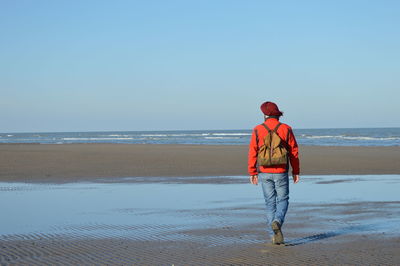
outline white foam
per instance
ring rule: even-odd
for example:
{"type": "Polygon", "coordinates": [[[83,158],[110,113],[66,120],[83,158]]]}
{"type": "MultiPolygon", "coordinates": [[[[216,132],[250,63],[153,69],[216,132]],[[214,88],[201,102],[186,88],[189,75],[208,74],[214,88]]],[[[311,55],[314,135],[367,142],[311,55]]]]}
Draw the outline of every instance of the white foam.
{"type": "Polygon", "coordinates": [[[205,137],[205,139],[241,139],[238,137],[205,137]]]}
{"type": "Polygon", "coordinates": [[[315,136],[303,135],[301,136],[307,138],[312,139],[316,139],[331,138],[338,138],[338,136],[332,136],[328,135],[322,136],[315,136]]]}
{"type": "MultiPolygon", "coordinates": [[[[196,136],[202,136],[205,134],[200,134],[194,133],[192,134],[142,134],[139,136],[148,137],[185,137],[187,136],[191,137],[196,136]]],[[[207,135],[209,135],[208,133],[207,135]]]]}
{"type": "Polygon", "coordinates": [[[139,136],[150,137],[166,137],[169,135],[163,134],[143,134],[139,136]]]}
{"type": "Polygon", "coordinates": [[[358,140],[375,140],[373,141],[378,140],[399,140],[400,138],[392,137],[388,137],[384,138],[386,137],[381,138],[371,137],[358,137],[344,136],[343,139],[358,140]]]}
{"type": "Polygon", "coordinates": [[[252,134],[248,133],[212,133],[212,135],[219,136],[249,136],[252,134]]]}
{"type": "Polygon", "coordinates": [[[379,138],[375,137],[357,136],[351,136],[339,135],[333,136],[329,135],[321,136],[313,136],[303,135],[301,136],[310,139],[323,139],[327,138],[336,139],[355,140],[361,140],[380,141],[399,140],[400,140],[400,138],[398,137],[383,137],[379,138]]]}
{"type": "Polygon", "coordinates": [[[77,140],[82,141],[87,140],[85,141],[90,140],[132,140],[135,138],[99,138],[93,137],[95,138],[61,138],[64,140],[77,140]]]}
{"type": "Polygon", "coordinates": [[[169,136],[179,137],[192,136],[202,136],[202,134],[170,134],[169,136]]]}

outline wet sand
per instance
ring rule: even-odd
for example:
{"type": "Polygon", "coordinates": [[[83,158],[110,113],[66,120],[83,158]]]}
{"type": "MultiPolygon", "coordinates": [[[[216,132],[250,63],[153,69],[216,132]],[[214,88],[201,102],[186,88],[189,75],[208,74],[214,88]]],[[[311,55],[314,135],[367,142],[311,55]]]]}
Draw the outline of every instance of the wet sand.
{"type": "MultiPolygon", "coordinates": [[[[184,241],[154,241],[107,238],[88,239],[70,238],[55,235],[51,237],[38,237],[34,240],[16,240],[1,244],[4,255],[0,257],[0,265],[133,265],[398,265],[400,258],[398,250],[400,239],[384,239],[380,236],[367,237],[363,236],[347,237],[347,241],[342,243],[321,243],[317,241],[311,243],[289,247],[273,246],[269,244],[258,244],[223,246],[212,246],[184,241]]],[[[233,236],[240,237],[239,231],[233,236]]]]}
{"type": "MultiPolygon", "coordinates": [[[[70,182],[107,177],[136,177],[159,176],[169,177],[202,176],[220,176],[247,175],[247,146],[179,145],[168,145],[112,144],[4,144],[0,144],[0,181],[45,182],[70,182]]],[[[400,147],[338,147],[300,146],[301,174],[305,175],[350,174],[400,174],[400,147]]]]}

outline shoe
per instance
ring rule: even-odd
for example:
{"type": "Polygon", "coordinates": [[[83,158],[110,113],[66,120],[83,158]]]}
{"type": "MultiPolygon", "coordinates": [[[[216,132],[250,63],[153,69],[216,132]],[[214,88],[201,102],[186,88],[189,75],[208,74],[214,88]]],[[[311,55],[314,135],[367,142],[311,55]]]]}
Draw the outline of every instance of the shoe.
{"type": "Polygon", "coordinates": [[[276,245],[284,244],[284,239],[283,235],[281,231],[281,226],[279,222],[275,221],[271,224],[272,229],[274,233],[273,237],[272,238],[272,243],[276,245]]]}
{"type": "Polygon", "coordinates": [[[273,235],[272,238],[272,244],[275,245],[279,245],[279,244],[276,240],[275,235],[273,235]]]}

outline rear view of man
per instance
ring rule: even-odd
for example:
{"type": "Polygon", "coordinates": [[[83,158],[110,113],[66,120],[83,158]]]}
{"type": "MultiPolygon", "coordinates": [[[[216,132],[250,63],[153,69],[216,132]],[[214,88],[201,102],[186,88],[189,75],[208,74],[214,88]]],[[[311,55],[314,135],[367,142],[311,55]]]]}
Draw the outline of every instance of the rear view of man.
{"type": "Polygon", "coordinates": [[[264,123],[256,126],[253,131],[249,147],[248,160],[248,170],[250,177],[250,182],[256,186],[260,177],[267,211],[268,230],[272,235],[272,244],[284,244],[284,238],[281,230],[288,207],[289,199],[289,181],[288,176],[289,162],[292,168],[292,175],[294,183],[299,182],[299,170],[300,172],[298,153],[298,146],[294,135],[290,126],[280,122],[279,119],[283,114],[275,103],[271,102],[264,102],[261,106],[261,110],[265,117],[264,123]]]}

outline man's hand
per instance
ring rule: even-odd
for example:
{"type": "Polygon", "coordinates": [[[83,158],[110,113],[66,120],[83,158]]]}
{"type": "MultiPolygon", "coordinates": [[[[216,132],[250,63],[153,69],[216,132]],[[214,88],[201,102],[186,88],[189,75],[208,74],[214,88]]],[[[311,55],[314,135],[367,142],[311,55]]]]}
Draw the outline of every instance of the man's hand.
{"type": "Polygon", "coordinates": [[[293,179],[294,183],[298,183],[300,179],[299,175],[293,175],[293,179]]]}
{"type": "Polygon", "coordinates": [[[250,183],[256,185],[258,185],[258,175],[254,175],[250,176],[250,183]]]}

